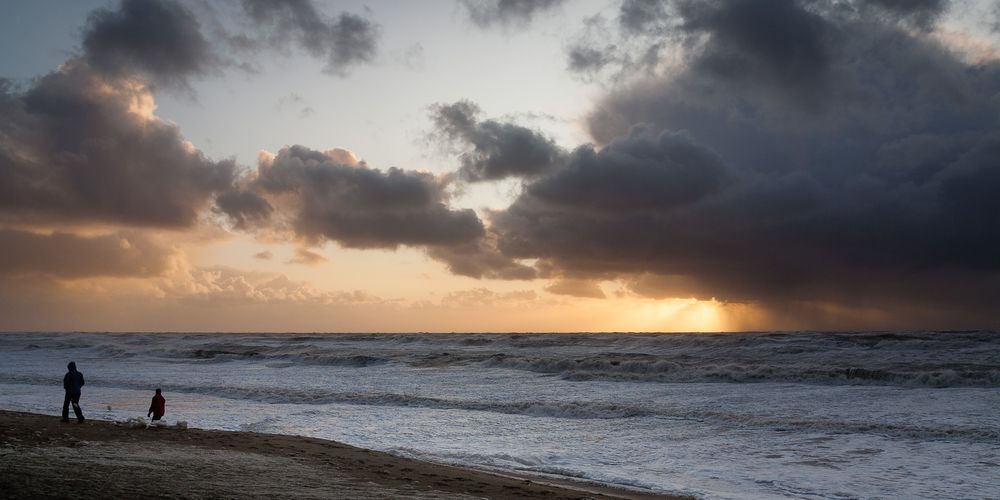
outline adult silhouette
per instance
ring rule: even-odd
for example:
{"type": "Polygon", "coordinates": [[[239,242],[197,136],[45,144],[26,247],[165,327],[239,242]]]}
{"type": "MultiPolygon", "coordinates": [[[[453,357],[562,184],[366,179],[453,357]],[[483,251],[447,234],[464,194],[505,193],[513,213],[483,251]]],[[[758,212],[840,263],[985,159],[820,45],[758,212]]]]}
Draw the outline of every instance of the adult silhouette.
{"type": "Polygon", "coordinates": [[[79,400],[81,393],[81,388],[85,383],[83,374],[77,370],[75,362],[70,362],[67,367],[68,371],[64,377],[64,386],[65,394],[62,412],[62,422],[69,422],[68,413],[69,405],[72,404],[78,423],[82,424],[85,420],[79,405],[79,400]]]}

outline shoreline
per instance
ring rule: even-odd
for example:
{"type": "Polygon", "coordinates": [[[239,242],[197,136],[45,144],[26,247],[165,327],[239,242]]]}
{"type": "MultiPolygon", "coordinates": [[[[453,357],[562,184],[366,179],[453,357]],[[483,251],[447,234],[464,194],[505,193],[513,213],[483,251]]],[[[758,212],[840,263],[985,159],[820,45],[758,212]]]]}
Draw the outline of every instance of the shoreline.
{"type": "Polygon", "coordinates": [[[412,459],[317,438],[277,434],[168,427],[136,429],[109,421],[89,420],[83,425],[61,422],[58,416],[0,410],[0,488],[7,498],[26,498],[79,496],[120,497],[142,496],[163,497],[380,498],[446,498],[657,499],[680,500],[688,497],[645,493],[596,483],[512,472],[498,472],[412,459]]]}

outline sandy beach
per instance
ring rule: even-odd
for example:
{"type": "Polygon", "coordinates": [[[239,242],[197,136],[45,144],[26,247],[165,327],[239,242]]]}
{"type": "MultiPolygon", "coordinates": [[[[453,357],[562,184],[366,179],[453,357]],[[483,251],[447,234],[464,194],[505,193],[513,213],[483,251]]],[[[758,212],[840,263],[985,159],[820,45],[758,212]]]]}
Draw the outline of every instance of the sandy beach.
{"type": "Polygon", "coordinates": [[[641,494],[591,484],[504,475],[408,459],[325,440],[296,436],[167,427],[144,429],[103,421],[88,421],[82,424],[60,422],[59,417],[0,410],[0,490],[5,498],[124,497],[191,498],[536,498],[564,499],[603,498],[677,498],[641,494]]]}

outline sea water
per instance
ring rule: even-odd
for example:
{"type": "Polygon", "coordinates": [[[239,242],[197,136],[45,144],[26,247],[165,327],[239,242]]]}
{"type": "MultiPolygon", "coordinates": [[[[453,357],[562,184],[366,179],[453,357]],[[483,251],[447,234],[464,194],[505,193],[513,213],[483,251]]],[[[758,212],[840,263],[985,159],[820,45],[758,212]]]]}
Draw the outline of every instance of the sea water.
{"type": "Polygon", "coordinates": [[[60,382],[68,361],[75,361],[87,379],[80,402],[87,417],[120,420],[145,415],[155,388],[162,388],[167,401],[167,422],[187,421],[191,426],[312,436],[426,460],[595,481],[625,487],[710,498],[1000,498],[1000,332],[796,333],[688,334],[183,334],[0,333],[0,408],[59,415],[63,396],[60,382]]]}

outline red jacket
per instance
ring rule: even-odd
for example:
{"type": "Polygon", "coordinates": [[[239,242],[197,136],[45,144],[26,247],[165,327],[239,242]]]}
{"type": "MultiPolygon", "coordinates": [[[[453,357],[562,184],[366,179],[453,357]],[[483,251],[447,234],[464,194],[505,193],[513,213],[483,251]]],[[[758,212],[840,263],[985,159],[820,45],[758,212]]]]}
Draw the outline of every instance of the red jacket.
{"type": "Polygon", "coordinates": [[[150,412],[157,416],[161,416],[165,414],[165,399],[162,395],[158,394],[152,398],[152,402],[149,411],[150,412]]]}

